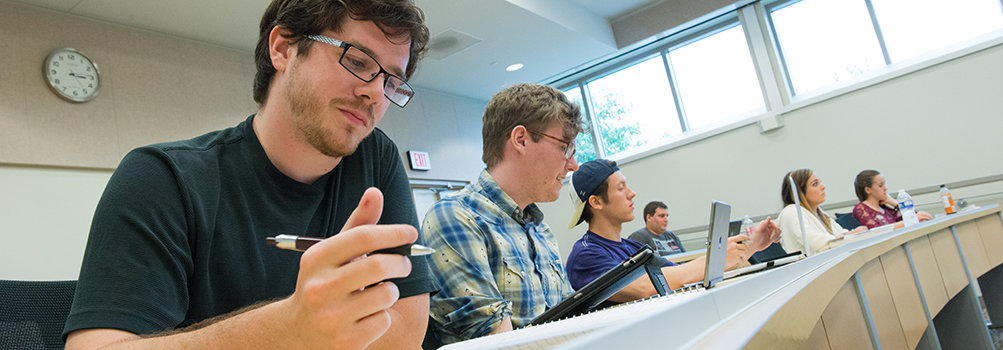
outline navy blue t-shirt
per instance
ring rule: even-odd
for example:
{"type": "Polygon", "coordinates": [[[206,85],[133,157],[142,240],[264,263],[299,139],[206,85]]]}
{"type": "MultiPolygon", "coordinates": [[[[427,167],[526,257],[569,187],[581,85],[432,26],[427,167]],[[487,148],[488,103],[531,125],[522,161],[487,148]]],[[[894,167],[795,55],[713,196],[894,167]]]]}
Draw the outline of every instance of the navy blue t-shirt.
{"type": "MultiPolygon", "coordinates": [[[[568,258],[566,267],[569,281],[574,289],[580,289],[603,274],[628,258],[644,247],[643,243],[625,238],[618,242],[604,238],[592,232],[588,231],[582,238],[576,241],[568,258]]],[[[674,262],[668,261],[664,266],[677,266],[674,262]]]]}

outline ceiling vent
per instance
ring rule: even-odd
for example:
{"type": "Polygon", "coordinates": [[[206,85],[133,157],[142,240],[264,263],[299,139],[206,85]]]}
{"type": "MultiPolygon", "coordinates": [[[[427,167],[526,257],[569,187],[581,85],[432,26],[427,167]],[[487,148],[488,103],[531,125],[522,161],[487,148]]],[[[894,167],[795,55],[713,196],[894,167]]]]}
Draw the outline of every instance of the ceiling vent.
{"type": "Polygon", "coordinates": [[[452,29],[448,29],[431,37],[428,46],[429,50],[426,57],[438,60],[442,60],[474,45],[482,41],[482,40],[461,32],[456,31],[452,29]]]}

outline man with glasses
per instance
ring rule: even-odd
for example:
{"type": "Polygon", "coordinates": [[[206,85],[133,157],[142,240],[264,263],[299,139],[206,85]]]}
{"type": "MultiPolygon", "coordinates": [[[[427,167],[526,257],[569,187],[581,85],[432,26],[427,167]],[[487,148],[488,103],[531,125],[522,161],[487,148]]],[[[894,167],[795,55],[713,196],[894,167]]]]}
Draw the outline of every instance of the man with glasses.
{"type": "Polygon", "coordinates": [[[415,93],[404,81],[414,73],[429,37],[422,13],[410,0],[273,0],[262,18],[255,56],[257,67],[253,93],[260,110],[237,126],[188,140],[141,147],[128,153],[114,173],[96,210],[84,257],[74,303],[66,323],[67,349],[123,348],[302,349],[418,348],[426,330],[429,292],[435,290],[425,258],[386,254],[365,255],[375,250],[418,242],[417,219],[406,174],[396,145],[375,127],[391,104],[404,107],[415,93]],[[302,253],[268,246],[265,238],[282,234],[328,238],[302,253]]]}
{"type": "Polygon", "coordinates": [[[455,195],[440,200],[429,209],[422,227],[429,247],[437,250],[432,256],[431,270],[442,289],[431,298],[430,333],[426,338],[426,348],[434,347],[436,342],[451,343],[522,327],[571,292],[555,238],[536,203],[557,201],[566,173],[578,169],[573,141],[582,130],[582,120],[577,105],[571,103],[559,89],[532,84],[519,84],[496,93],[488,104],[483,119],[483,160],[487,165],[478,180],[455,195]]]}
{"type": "Polygon", "coordinates": [[[686,252],[679,238],[672,232],[667,230],[668,216],[666,204],[660,201],[651,201],[644,207],[643,212],[645,226],[629,235],[629,239],[645,244],[660,255],[664,256],[674,254],[686,252]]]}

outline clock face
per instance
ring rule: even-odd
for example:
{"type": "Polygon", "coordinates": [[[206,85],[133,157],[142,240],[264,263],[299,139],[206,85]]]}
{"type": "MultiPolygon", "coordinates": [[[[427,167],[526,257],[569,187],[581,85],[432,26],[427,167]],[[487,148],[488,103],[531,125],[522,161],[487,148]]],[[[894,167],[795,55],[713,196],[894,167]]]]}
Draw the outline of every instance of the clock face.
{"type": "Polygon", "coordinates": [[[45,74],[49,87],[60,97],[72,102],[85,102],[93,99],[98,94],[100,87],[100,77],[96,64],[83,54],[76,50],[68,48],[55,50],[46,60],[44,66],[45,74]]]}

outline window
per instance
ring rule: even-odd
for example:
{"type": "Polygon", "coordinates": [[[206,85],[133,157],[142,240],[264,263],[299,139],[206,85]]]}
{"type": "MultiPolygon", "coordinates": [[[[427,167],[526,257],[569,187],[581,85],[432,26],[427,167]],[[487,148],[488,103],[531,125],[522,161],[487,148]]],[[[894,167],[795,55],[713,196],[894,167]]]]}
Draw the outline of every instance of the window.
{"type": "Polygon", "coordinates": [[[736,26],[725,30],[684,46],[671,50],[668,54],[674,77],[677,83],[689,129],[696,129],[720,120],[747,112],[765,105],[762,93],[742,27],[736,26]]]}
{"type": "Polygon", "coordinates": [[[920,54],[968,39],[1003,27],[1003,13],[999,0],[954,0],[949,2],[930,0],[871,0],[891,61],[897,62],[914,57],[920,54]]]}
{"type": "Polygon", "coordinates": [[[586,87],[591,106],[591,115],[595,120],[597,137],[606,155],[611,155],[672,135],[678,134],[682,132],[666,72],[665,65],[661,55],[657,54],[646,58],[635,64],[587,83],[586,87]]]}
{"type": "Polygon", "coordinates": [[[586,112],[590,130],[576,137],[577,161],[582,162],[597,158],[631,159],[644,156],[648,150],[690,139],[689,133],[711,125],[727,126],[732,118],[749,116],[734,127],[745,125],[761,112],[781,113],[942,62],[950,57],[901,62],[954,44],[977,41],[998,45],[1003,36],[1003,0],[958,0],[954,1],[914,0],[755,0],[727,13],[712,13],[700,18],[694,26],[659,35],[645,47],[631,48],[550,83],[565,87],[565,94],[586,112]],[[834,84],[853,77],[862,77],[850,83],[834,84]],[[803,98],[786,98],[813,92],[803,98]],[[776,83],[782,79],[786,85],[776,83]]]}
{"type": "Polygon", "coordinates": [[[574,104],[578,105],[584,121],[587,125],[584,131],[575,138],[575,143],[576,151],[575,155],[576,161],[580,164],[592,160],[597,159],[596,151],[591,133],[591,122],[588,116],[579,86],[563,91],[567,98],[574,104]]]}
{"type": "Polygon", "coordinates": [[[805,0],[782,7],[774,8],[771,12],[771,19],[787,70],[790,84],[795,95],[810,91],[885,65],[884,57],[876,36],[865,1],[821,0],[805,0]]]}

